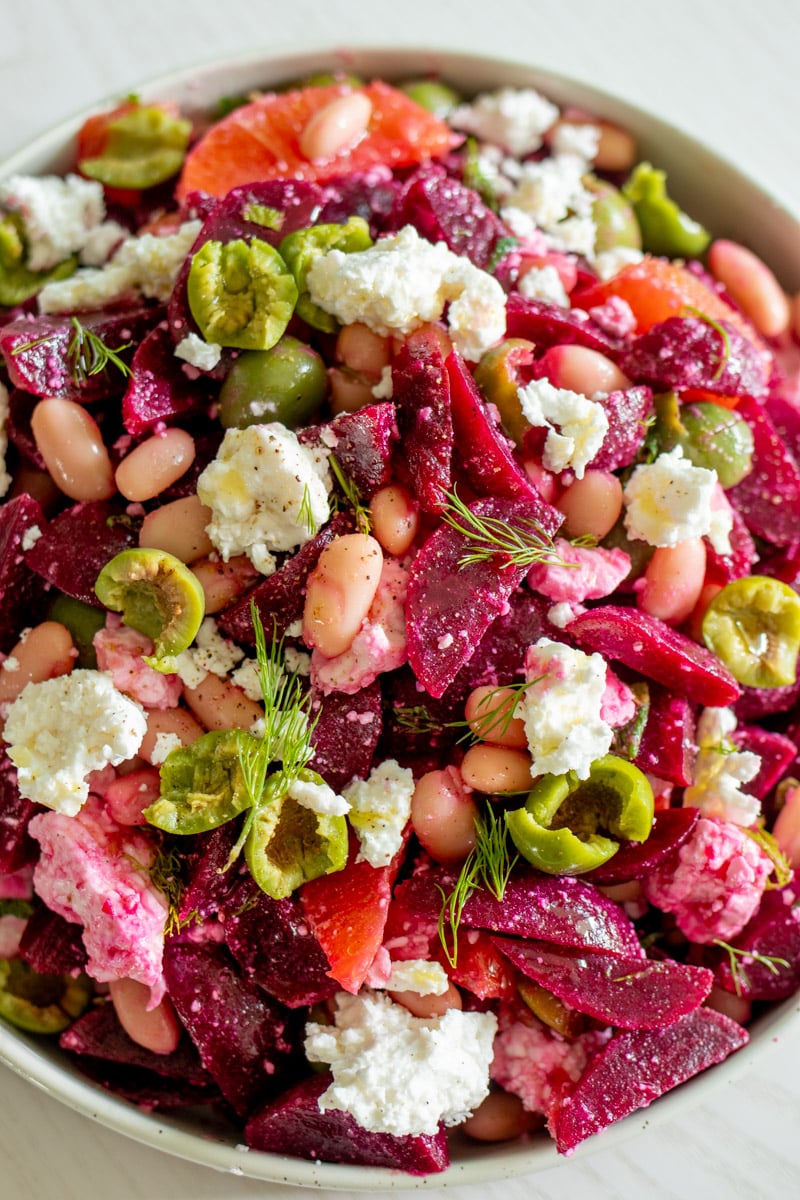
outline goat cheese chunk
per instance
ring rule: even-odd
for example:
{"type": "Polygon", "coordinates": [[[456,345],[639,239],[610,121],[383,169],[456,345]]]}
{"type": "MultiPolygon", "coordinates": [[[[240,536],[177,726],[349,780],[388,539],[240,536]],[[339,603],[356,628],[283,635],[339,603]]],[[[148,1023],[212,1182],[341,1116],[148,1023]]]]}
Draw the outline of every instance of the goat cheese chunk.
{"type": "Polygon", "coordinates": [[[117,690],[109,676],[97,671],[78,668],[71,673],[40,682],[30,682],[9,708],[3,737],[9,745],[8,756],[17,768],[19,788],[22,796],[68,816],[76,816],[87,799],[89,792],[88,776],[109,764],[115,766],[135,755],[139,749],[147,728],[145,713],[141,706],[117,690]]]}
{"type": "Polygon", "coordinates": [[[381,335],[407,335],[422,324],[439,320],[449,304],[447,319],[454,347],[469,361],[476,361],[505,334],[505,294],[497,279],[449,249],[443,241],[434,244],[419,236],[414,226],[405,226],[397,234],[383,237],[367,250],[347,254],[335,249],[315,258],[308,273],[307,284],[312,301],[346,325],[359,322],[381,335]]]}
{"type": "Polygon", "coordinates": [[[452,1008],[439,1018],[417,1018],[384,994],[363,992],[357,996],[338,993],[335,1025],[307,1024],[305,1046],[308,1061],[329,1063],[334,1081],[319,1098],[319,1109],[348,1112],[363,1129],[397,1135],[435,1135],[441,1122],[452,1126],[463,1121],[485,1097],[489,1088],[489,1070],[497,1021],[493,1013],[465,1012],[452,1008]]]}
{"type": "Polygon", "coordinates": [[[608,418],[602,404],[570,390],[556,387],[546,378],[532,381],[517,391],[523,414],[532,426],[547,428],[547,433],[542,461],[545,468],[557,474],[570,468],[578,479],[582,479],[586,468],[598,453],[608,432],[608,418]]]}
{"type": "Polygon", "coordinates": [[[327,522],[330,516],[328,495],[332,486],[327,467],[326,453],[302,445],[294,432],[279,423],[269,423],[227,430],[216,457],[200,475],[197,485],[198,497],[213,511],[207,532],[225,562],[234,555],[246,554],[256,569],[267,576],[275,570],[274,552],[294,549],[308,542],[312,531],[327,522]]]}
{"type": "Polygon", "coordinates": [[[629,538],[642,540],[655,547],[673,547],[683,541],[708,535],[713,530],[718,541],[722,538],[719,524],[721,511],[716,505],[717,475],[715,471],[696,466],[684,455],[681,446],[676,446],[673,450],[660,454],[654,463],[637,465],[624,489],[623,500],[626,508],[624,522],[629,538]]]}
{"type": "Polygon", "coordinates": [[[373,867],[387,866],[402,846],[403,834],[411,813],[411,799],[414,789],[414,778],[410,769],[400,767],[396,760],[388,759],[373,769],[366,780],[355,780],[344,789],[343,795],[350,805],[349,819],[359,838],[360,848],[357,861],[368,861],[373,867]]]}
{"type": "Polygon", "coordinates": [[[581,780],[588,778],[592,763],[609,751],[613,734],[612,727],[600,716],[606,687],[606,665],[600,653],[587,654],[562,643],[543,637],[527,650],[525,661],[525,677],[530,682],[516,708],[524,722],[526,735],[533,762],[530,770],[533,778],[546,774],[562,774],[573,770],[581,780]]]}
{"type": "Polygon", "coordinates": [[[761,756],[750,751],[739,751],[731,738],[737,726],[737,718],[729,707],[706,707],[697,721],[696,735],[698,753],[693,766],[693,782],[684,791],[683,805],[698,808],[704,817],[714,817],[746,828],[754,824],[761,812],[761,804],[757,797],[742,792],[741,786],[755,779],[761,767],[761,756]]]}
{"type": "Polygon", "coordinates": [[[199,371],[212,371],[218,364],[222,355],[222,349],[220,345],[207,342],[192,331],[175,346],[174,355],[199,371]]]}
{"type": "Polygon", "coordinates": [[[104,190],[99,182],[84,179],[74,173],[65,177],[13,175],[0,185],[0,209],[17,214],[21,220],[27,245],[26,267],[34,271],[49,270],[84,248],[94,230],[103,223],[105,216],[104,190]]]}
{"type": "Polygon", "coordinates": [[[557,107],[533,88],[506,88],[483,94],[470,104],[459,105],[448,114],[448,124],[454,129],[473,134],[482,141],[496,145],[518,158],[531,154],[542,146],[544,135],[558,119],[559,111],[557,107]]]}
{"type": "MultiPolygon", "coordinates": [[[[195,689],[210,672],[224,679],[229,675],[245,656],[243,650],[232,641],[221,635],[213,618],[207,616],[202,622],[196,636],[194,645],[176,656],[175,661],[175,672],[187,687],[195,689]]],[[[260,687],[255,699],[261,699],[260,687]]]]}
{"type": "Polygon", "coordinates": [[[302,806],[320,815],[342,816],[349,812],[349,804],[343,796],[339,795],[327,784],[323,781],[317,782],[313,780],[297,779],[292,784],[287,794],[302,806]]]}

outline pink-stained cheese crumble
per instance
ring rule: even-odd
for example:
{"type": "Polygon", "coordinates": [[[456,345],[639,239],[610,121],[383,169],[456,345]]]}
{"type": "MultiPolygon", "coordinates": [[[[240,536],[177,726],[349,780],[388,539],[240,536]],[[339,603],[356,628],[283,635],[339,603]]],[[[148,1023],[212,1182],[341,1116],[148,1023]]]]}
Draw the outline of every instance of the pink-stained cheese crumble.
{"type": "Polygon", "coordinates": [[[95,634],[93,642],[97,657],[98,668],[109,673],[116,688],[141,704],[145,708],[162,710],[176,707],[182,693],[183,684],[179,676],[160,673],[144,662],[143,655],[153,654],[153,642],[143,634],[123,624],[117,613],[108,613],[105,627],[95,634]]]}
{"type": "Polygon", "coordinates": [[[565,539],[557,538],[554,544],[555,553],[563,565],[540,563],[535,564],[528,573],[527,580],[534,591],[558,603],[564,602],[579,603],[585,600],[603,598],[613,594],[632,569],[630,556],[620,549],[595,548],[575,546],[565,539]]]}
{"type": "Polygon", "coordinates": [[[100,983],[128,977],[151,987],[151,1008],[164,997],[165,987],[162,971],[162,959],[167,902],[151,882],[148,870],[153,856],[153,844],[146,835],[118,825],[93,795],[77,815],[72,818],[56,812],[38,813],[29,824],[30,833],[40,843],[41,854],[34,871],[34,888],[49,908],[71,922],[83,925],[83,942],[88,955],[87,973],[100,983]]]}
{"type": "Polygon", "coordinates": [[[612,1030],[596,1030],[583,1033],[568,1042],[538,1023],[530,1024],[519,1021],[509,1022],[501,1018],[501,1028],[494,1041],[494,1056],[490,1071],[491,1078],[506,1090],[520,1097],[527,1111],[548,1114],[552,1103],[566,1082],[577,1083],[589,1061],[609,1039],[612,1030]]]}

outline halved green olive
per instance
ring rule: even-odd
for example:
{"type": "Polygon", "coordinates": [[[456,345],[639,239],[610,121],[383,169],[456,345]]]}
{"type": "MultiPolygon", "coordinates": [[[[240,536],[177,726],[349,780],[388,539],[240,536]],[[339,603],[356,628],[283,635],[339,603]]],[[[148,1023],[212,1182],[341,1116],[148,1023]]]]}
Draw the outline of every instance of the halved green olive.
{"type": "Polygon", "coordinates": [[[174,670],[174,656],[186,649],[194,639],[205,614],[205,596],[199,580],[187,566],[176,557],[164,551],[152,548],[127,549],[116,556],[101,570],[96,581],[95,591],[103,606],[122,613],[123,623],[143,633],[154,642],[154,654],[145,660],[157,670],[167,673],[174,670]]]}
{"type": "Polygon", "coordinates": [[[584,188],[594,197],[592,205],[592,219],[596,229],[595,240],[595,252],[599,253],[619,247],[641,249],[642,239],[640,227],[630,203],[617,188],[607,181],[590,175],[583,179],[584,188]]]}
{"type": "Polygon", "coordinates": [[[95,157],[81,159],[79,165],[81,173],[110,187],[139,190],[154,186],[169,179],[179,171],[184,159],[192,127],[190,121],[176,117],[158,106],[138,106],[109,122],[103,153],[95,157]]]}
{"type": "Polygon", "coordinates": [[[482,355],[474,373],[475,380],[485,398],[498,409],[504,430],[517,444],[521,445],[526,432],[531,425],[524,416],[518,396],[518,389],[525,381],[520,374],[520,369],[532,363],[535,349],[534,343],[523,338],[508,338],[482,355]]]}
{"type": "Polygon", "coordinates": [[[268,350],[282,336],[293,314],[298,294],[294,278],[282,256],[268,242],[255,238],[248,242],[240,238],[226,243],[207,241],[193,256],[187,283],[187,293],[191,312],[206,341],[225,346],[251,350],[268,350]]]}
{"type": "Polygon", "coordinates": [[[642,161],[635,168],[623,186],[622,192],[632,206],[641,231],[643,249],[653,254],[671,257],[695,258],[701,256],[708,247],[711,236],[705,228],[689,216],[669,197],[666,187],[666,173],[642,161]]]}
{"type": "Polygon", "coordinates": [[[297,314],[311,326],[325,332],[335,332],[339,325],[333,316],[310,300],[306,280],[314,259],[334,249],[347,253],[358,252],[369,248],[372,244],[368,223],[363,218],[354,216],[342,224],[323,224],[294,231],[283,238],[279,245],[279,251],[293,275],[298,289],[297,314]]]}
{"type": "Polygon", "coordinates": [[[48,619],[59,622],[69,630],[78,653],[75,665],[82,668],[97,669],[97,658],[93,642],[94,635],[105,626],[105,614],[102,609],[97,608],[64,594],[58,594],[48,611],[48,619]]]}
{"type": "Polygon", "coordinates": [[[711,601],[703,618],[702,633],[705,644],[731,672],[739,683],[749,687],[772,688],[792,685],[796,680],[798,654],[800,650],[800,596],[787,584],[768,576],[751,576],[729,582],[711,601]]]}
{"type": "Polygon", "coordinates": [[[9,213],[0,220],[0,306],[11,307],[22,304],[33,296],[47,283],[68,278],[78,268],[78,256],[72,256],[48,270],[34,271],[25,266],[27,250],[21,222],[17,214],[9,213]]]}
{"type": "Polygon", "coordinates": [[[0,960],[0,1016],[16,1027],[30,1033],[57,1034],[69,1027],[88,1005],[92,994],[90,982],[85,976],[38,974],[22,958],[0,960]]]}
{"type": "Polygon", "coordinates": [[[408,80],[400,85],[400,89],[415,102],[438,117],[443,118],[462,101],[460,94],[448,85],[437,79],[418,79],[408,80]]]}
{"type": "Polygon", "coordinates": [[[671,392],[655,397],[656,418],[654,434],[660,450],[670,451],[677,445],[681,446],[685,455],[695,466],[715,470],[722,487],[733,487],[750,473],[754,446],[753,435],[749,425],[734,411],[716,403],[704,401],[700,402],[680,403],[676,395],[671,392]]]}
{"type": "Polygon", "coordinates": [[[245,858],[253,879],[263,891],[274,899],[287,897],[304,882],[343,869],[348,858],[348,831],[345,817],[318,813],[300,804],[291,796],[282,796],[261,807],[257,813],[245,845],[245,858]]]}
{"type": "Polygon", "coordinates": [[[242,768],[243,742],[255,748],[258,743],[254,736],[242,730],[225,730],[206,733],[190,745],[172,750],[160,767],[160,797],[143,812],[148,823],[171,834],[190,835],[211,830],[231,820],[250,806],[253,800],[245,786],[242,768]]]}
{"type": "Polygon", "coordinates": [[[291,429],[307,424],[321,406],[327,393],[327,372],[321,356],[310,346],[286,334],[271,349],[264,351],[245,351],[234,361],[223,383],[219,396],[219,418],[224,428],[244,428],[250,425],[276,421],[291,429]]]}

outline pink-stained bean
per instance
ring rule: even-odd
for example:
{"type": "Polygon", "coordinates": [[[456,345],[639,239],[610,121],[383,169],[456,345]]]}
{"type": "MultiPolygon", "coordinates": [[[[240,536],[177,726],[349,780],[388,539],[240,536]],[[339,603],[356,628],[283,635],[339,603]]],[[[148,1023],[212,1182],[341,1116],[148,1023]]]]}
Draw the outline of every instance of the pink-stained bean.
{"type": "Polygon", "coordinates": [[[308,578],[303,619],[303,639],[309,647],[316,648],[326,657],[333,658],[348,649],[368,612],[376,593],[383,564],[382,550],[378,541],[370,535],[356,533],[339,536],[323,550],[316,567],[308,578]]]}
{"type": "Polygon", "coordinates": [[[564,533],[570,537],[591,535],[601,539],[611,530],[619,518],[623,504],[623,489],[619,478],[611,472],[587,469],[582,479],[576,480],[566,488],[556,502],[558,508],[565,516],[564,533]]]}
{"type": "Polygon", "coordinates": [[[118,824],[134,826],[143,824],[143,810],[158,799],[160,792],[160,776],[158,771],[151,767],[141,767],[127,774],[119,776],[104,790],[103,798],[110,814],[118,824]]]}
{"type": "Polygon", "coordinates": [[[718,239],[711,244],[708,253],[708,267],[715,279],[722,284],[759,332],[766,337],[778,337],[788,329],[792,317],[789,300],[769,267],[749,249],[735,242],[725,239],[718,239]]]}
{"type": "Polygon", "coordinates": [[[527,747],[527,740],[523,719],[512,715],[519,699],[519,693],[510,688],[485,685],[474,689],[467,698],[465,706],[465,718],[475,736],[482,741],[497,745],[521,749],[527,747]]]}
{"type": "Polygon", "coordinates": [[[154,1053],[164,1055],[172,1053],[177,1047],[180,1039],[181,1027],[169,998],[165,996],[158,1005],[149,1009],[150,987],[132,979],[124,978],[110,981],[109,992],[117,1016],[124,1030],[133,1041],[154,1053]]]}
{"type": "Polygon", "coordinates": [[[31,426],[36,445],[53,480],[62,493],[74,500],[87,502],[108,499],[116,492],[113,468],[98,425],[86,409],[72,400],[60,398],[48,398],[40,401],[33,410],[31,426]]]}
{"type": "Polygon", "coordinates": [[[206,730],[248,729],[264,715],[261,705],[247,696],[243,690],[227,680],[210,673],[194,688],[184,688],[184,697],[189,709],[206,730]]]}
{"type": "Polygon", "coordinates": [[[749,1000],[714,985],[705,1002],[706,1006],[729,1017],[741,1024],[745,1024],[750,1020],[752,1004],[749,1000]]]}
{"type": "Polygon", "coordinates": [[[693,538],[684,541],[673,547],[659,547],[654,552],[637,587],[638,593],[638,605],[646,612],[670,625],[680,625],[691,615],[699,599],[704,583],[706,560],[706,548],[702,538],[693,538]]]}
{"type": "Polygon", "coordinates": [[[780,849],[795,870],[800,870],[800,786],[792,786],[787,789],[784,799],[784,803],[775,821],[772,832],[775,839],[780,849]]]}
{"type": "Polygon", "coordinates": [[[29,630],[14,646],[0,667],[0,703],[7,703],[16,699],[29,682],[42,682],[71,672],[77,655],[70,632],[64,625],[54,621],[45,621],[29,630]]]}
{"type": "Polygon", "coordinates": [[[115,475],[117,489],[127,499],[133,502],[142,502],[158,496],[182,476],[193,462],[195,455],[195,443],[191,435],[183,429],[173,428],[154,435],[138,445],[120,462],[115,475]]]}
{"type": "Polygon", "coordinates": [[[593,160],[593,165],[597,170],[613,172],[628,172],[637,161],[637,148],[635,139],[630,132],[608,121],[600,120],[591,122],[599,129],[598,149],[593,160]]]}
{"type": "Polygon", "coordinates": [[[479,811],[456,767],[449,766],[443,769],[426,772],[416,783],[411,803],[411,825],[418,839],[426,851],[439,863],[462,862],[475,845],[475,821],[479,811]]]}
{"type": "Polygon", "coordinates": [[[198,579],[203,589],[205,597],[205,611],[207,615],[215,614],[240,597],[259,577],[259,573],[245,556],[234,556],[227,563],[215,558],[203,558],[192,563],[192,570],[198,579]]]}
{"type": "Polygon", "coordinates": [[[466,753],[461,764],[462,778],[468,787],[487,794],[504,794],[529,791],[533,784],[531,769],[532,761],[529,754],[517,748],[482,743],[471,747],[466,753]]]}
{"type": "Polygon", "coordinates": [[[702,624],[707,608],[716,595],[722,590],[722,585],[717,583],[706,583],[702,588],[696,604],[688,620],[687,629],[688,634],[696,641],[701,644],[703,643],[702,624]]]}
{"type": "Polygon", "coordinates": [[[440,995],[432,994],[424,995],[411,991],[388,991],[391,998],[405,1008],[413,1015],[420,1018],[433,1018],[442,1016],[450,1009],[463,1009],[463,1001],[458,988],[451,982],[446,992],[440,995]]]}
{"type": "Polygon", "coordinates": [[[160,549],[189,564],[212,553],[214,546],[205,530],[212,517],[211,510],[201,502],[196,493],[171,502],[149,512],[145,517],[140,528],[139,546],[160,549]]]}
{"type": "Polygon", "coordinates": [[[398,484],[390,484],[378,490],[373,496],[369,506],[371,523],[374,536],[388,554],[401,558],[409,549],[413,543],[420,526],[420,516],[419,507],[411,493],[405,486],[398,484]]]}
{"type": "Polygon", "coordinates": [[[631,382],[613,361],[598,351],[578,345],[553,346],[542,356],[541,365],[550,382],[555,386],[590,397],[598,393],[609,393],[615,390],[623,390],[631,387],[631,382]]]}
{"type": "Polygon", "coordinates": [[[526,1112],[521,1099],[514,1094],[502,1091],[491,1091],[460,1128],[474,1140],[490,1143],[512,1140],[536,1125],[542,1125],[545,1117],[526,1112]]]}
{"type": "Polygon", "coordinates": [[[174,735],[182,746],[188,746],[198,739],[205,731],[203,725],[186,709],[175,708],[163,710],[148,710],[147,715],[147,730],[138,752],[140,758],[146,762],[151,764],[159,735],[174,735]]]}
{"type": "Polygon", "coordinates": [[[330,393],[330,407],[334,415],[357,411],[375,402],[375,398],[372,392],[373,382],[345,367],[333,367],[328,369],[328,378],[330,393]]]}
{"type": "Polygon", "coordinates": [[[391,344],[389,338],[376,333],[363,323],[354,323],[342,327],[337,337],[335,353],[336,359],[350,369],[371,377],[376,381],[380,378],[383,368],[391,362],[391,344]]]}
{"type": "Polygon", "coordinates": [[[362,92],[351,92],[336,98],[314,114],[299,135],[299,150],[311,162],[329,159],[356,144],[366,133],[372,113],[372,105],[369,97],[362,92]]]}
{"type": "Polygon", "coordinates": [[[555,504],[560,490],[560,485],[556,476],[545,469],[538,458],[528,457],[523,462],[523,467],[528,477],[533,483],[542,499],[551,504],[555,504]]]}

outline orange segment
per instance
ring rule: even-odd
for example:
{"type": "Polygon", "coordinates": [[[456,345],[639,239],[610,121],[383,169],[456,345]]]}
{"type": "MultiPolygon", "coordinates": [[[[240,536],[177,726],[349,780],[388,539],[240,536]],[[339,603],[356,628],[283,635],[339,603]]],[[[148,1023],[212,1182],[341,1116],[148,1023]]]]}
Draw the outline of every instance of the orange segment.
{"type": "Polygon", "coordinates": [[[310,87],[285,93],[270,93],[236,110],[212,127],[188,154],[177,188],[178,199],[197,189],[222,198],[234,186],[271,179],[292,178],[319,182],[382,164],[395,168],[410,166],[445,153],[464,139],[403,93],[378,80],[360,89],[371,99],[372,111],[367,132],[355,145],[324,161],[308,161],[299,149],[299,137],[313,115],[335,99],[351,90],[345,85],[310,87]]]}

